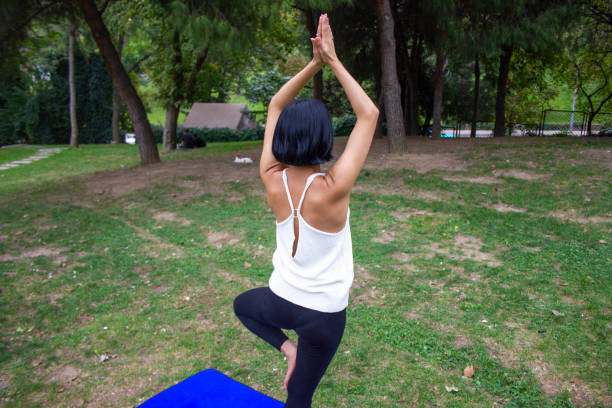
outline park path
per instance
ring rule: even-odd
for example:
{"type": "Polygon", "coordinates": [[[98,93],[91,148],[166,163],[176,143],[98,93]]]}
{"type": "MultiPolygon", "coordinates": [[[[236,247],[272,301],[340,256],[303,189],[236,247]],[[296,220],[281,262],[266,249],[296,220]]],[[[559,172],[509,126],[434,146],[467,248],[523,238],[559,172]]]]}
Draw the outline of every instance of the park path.
{"type": "Polygon", "coordinates": [[[46,158],[63,150],[66,148],[42,148],[38,149],[37,153],[33,155],[26,158],[13,161],[8,163],[0,164],[0,170],[5,170],[19,166],[25,164],[27,164],[46,158]]]}

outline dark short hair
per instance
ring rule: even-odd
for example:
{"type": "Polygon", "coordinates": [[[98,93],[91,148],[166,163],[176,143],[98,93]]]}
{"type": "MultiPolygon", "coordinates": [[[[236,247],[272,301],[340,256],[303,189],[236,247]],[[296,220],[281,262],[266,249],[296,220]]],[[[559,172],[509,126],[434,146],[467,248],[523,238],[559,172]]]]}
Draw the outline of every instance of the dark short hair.
{"type": "Polygon", "coordinates": [[[333,128],[329,114],[324,104],[316,99],[296,99],[289,103],[280,114],[274,133],[272,150],[275,157],[281,163],[297,166],[306,166],[324,163],[332,159],[333,137],[333,128]]]}

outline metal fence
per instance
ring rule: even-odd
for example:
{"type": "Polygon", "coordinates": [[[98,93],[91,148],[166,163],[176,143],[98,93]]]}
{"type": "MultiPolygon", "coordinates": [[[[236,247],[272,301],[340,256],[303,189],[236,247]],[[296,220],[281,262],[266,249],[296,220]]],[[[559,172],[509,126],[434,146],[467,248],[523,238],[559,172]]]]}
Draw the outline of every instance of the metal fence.
{"type": "Polygon", "coordinates": [[[541,117],[540,126],[538,136],[566,135],[581,136],[585,135],[587,114],[583,111],[549,110],[543,110],[541,117]]]}
{"type": "MultiPolygon", "coordinates": [[[[511,122],[506,124],[506,136],[537,136],[539,127],[538,124],[532,123],[517,123],[511,122]]],[[[471,129],[472,125],[471,121],[459,121],[453,126],[443,126],[442,131],[442,137],[468,138],[471,137],[471,129]]],[[[486,138],[493,137],[494,128],[495,122],[479,121],[476,124],[475,138],[486,138]]]]}
{"type": "Polygon", "coordinates": [[[598,113],[594,118],[591,124],[591,134],[598,134],[602,131],[612,129],[612,113],[606,113],[598,113]]]}
{"type": "MultiPolygon", "coordinates": [[[[588,112],[580,111],[552,110],[543,110],[541,116],[540,123],[516,123],[512,122],[506,123],[506,131],[505,136],[553,136],[560,135],[587,136],[588,112]]],[[[441,138],[469,138],[471,134],[471,121],[464,120],[451,124],[442,124],[441,138]]],[[[612,113],[604,112],[597,114],[592,122],[591,135],[597,135],[601,130],[612,129],[612,113]]],[[[478,121],[476,125],[476,138],[493,138],[494,121],[478,121]]],[[[267,111],[251,111],[252,117],[261,125],[265,124],[267,111]]]]}

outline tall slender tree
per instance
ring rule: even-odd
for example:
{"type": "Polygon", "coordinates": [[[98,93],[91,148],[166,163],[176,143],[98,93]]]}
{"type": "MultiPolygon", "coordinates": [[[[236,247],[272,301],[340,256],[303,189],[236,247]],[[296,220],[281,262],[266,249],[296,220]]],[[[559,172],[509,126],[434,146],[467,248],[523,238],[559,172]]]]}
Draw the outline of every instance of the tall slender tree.
{"type": "Polygon", "coordinates": [[[147,117],[144,106],[127,73],[112,42],[109,32],[105,25],[99,10],[93,0],[79,0],[79,6],[99,48],[109,73],[123,100],[133,123],[142,164],[148,164],[160,162],[159,153],[153,135],[152,129],[147,117]]]}
{"type": "Polygon", "coordinates": [[[391,8],[390,0],[376,0],[379,31],[382,74],[382,89],[384,104],[384,113],[387,120],[387,125],[390,150],[393,152],[403,152],[406,148],[406,137],[401,100],[401,89],[397,74],[396,45],[394,29],[394,21],[391,8]]]}
{"type": "Polygon", "coordinates": [[[70,123],[71,130],[70,145],[73,148],[79,148],[78,135],[78,127],[76,109],[76,94],[75,75],[74,52],[74,42],[78,27],[78,24],[75,19],[71,24],[68,36],[68,63],[69,81],[68,79],[69,87],[69,101],[70,123]]]}

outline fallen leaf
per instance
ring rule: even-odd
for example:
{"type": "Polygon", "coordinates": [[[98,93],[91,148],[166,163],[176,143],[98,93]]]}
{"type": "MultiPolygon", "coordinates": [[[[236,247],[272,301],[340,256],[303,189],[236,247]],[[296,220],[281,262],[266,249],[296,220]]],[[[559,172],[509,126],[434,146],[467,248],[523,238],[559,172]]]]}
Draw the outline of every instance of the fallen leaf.
{"type": "Polygon", "coordinates": [[[464,374],[464,376],[471,378],[473,377],[475,371],[473,366],[470,365],[465,367],[463,372],[464,374]]]}
{"type": "Polygon", "coordinates": [[[449,392],[459,392],[459,390],[453,385],[451,386],[445,386],[446,391],[449,392]]]}

